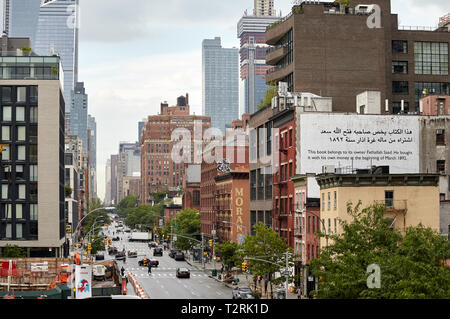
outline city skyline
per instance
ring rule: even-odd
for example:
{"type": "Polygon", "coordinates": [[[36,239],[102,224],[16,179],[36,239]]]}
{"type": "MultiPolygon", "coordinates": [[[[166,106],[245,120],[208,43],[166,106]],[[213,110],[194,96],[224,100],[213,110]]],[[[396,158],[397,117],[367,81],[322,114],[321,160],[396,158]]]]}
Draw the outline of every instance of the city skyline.
{"type": "MultiPolygon", "coordinates": [[[[149,115],[156,115],[161,102],[166,100],[171,104],[176,104],[176,97],[186,92],[190,93],[191,111],[197,115],[202,114],[201,83],[201,40],[220,36],[224,47],[239,47],[239,40],[236,35],[236,25],[246,9],[251,14],[254,4],[254,0],[238,1],[230,1],[225,4],[206,1],[191,1],[189,5],[182,1],[171,0],[164,3],[151,4],[147,1],[139,0],[134,4],[142,10],[121,6],[119,1],[81,1],[80,44],[80,67],[79,78],[83,80],[90,95],[90,114],[97,118],[98,142],[97,159],[98,173],[98,196],[104,200],[105,180],[104,169],[108,158],[117,152],[117,147],[120,141],[137,141],[136,128],[138,122],[149,115]],[[182,27],[186,36],[179,36],[182,27]]],[[[435,0],[424,4],[419,1],[403,0],[392,0],[392,11],[399,14],[399,25],[413,25],[436,26],[439,18],[450,11],[450,4],[446,1],[435,0]]],[[[277,17],[281,9],[283,17],[291,11],[292,0],[278,0],[274,3],[277,17]]],[[[240,90],[240,110],[243,111],[242,84],[240,90]]]]}

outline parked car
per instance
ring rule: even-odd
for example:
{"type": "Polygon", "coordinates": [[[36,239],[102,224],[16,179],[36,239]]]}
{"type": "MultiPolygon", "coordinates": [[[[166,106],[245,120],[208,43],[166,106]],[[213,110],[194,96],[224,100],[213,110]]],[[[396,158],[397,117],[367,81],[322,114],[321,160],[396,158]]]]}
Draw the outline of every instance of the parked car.
{"type": "Polygon", "coordinates": [[[169,257],[174,258],[176,253],[179,251],[175,249],[171,249],[173,250],[170,250],[169,255],[169,257]]]}
{"type": "Polygon", "coordinates": [[[178,278],[182,278],[182,277],[186,278],[190,278],[190,270],[186,268],[177,268],[176,273],[176,277],[178,278]]]}
{"type": "Polygon", "coordinates": [[[153,252],[153,256],[163,256],[163,249],[159,247],[155,248],[154,248],[153,252]]]}
{"type": "Polygon", "coordinates": [[[151,242],[148,244],[149,248],[154,248],[158,246],[156,242],[151,242]]]}
{"type": "Polygon", "coordinates": [[[112,238],[112,241],[119,241],[120,239],[118,236],[114,238],[112,238]]]}
{"type": "Polygon", "coordinates": [[[180,251],[179,251],[175,253],[174,259],[177,261],[184,261],[185,259],[184,253],[180,251]]]}
{"type": "Polygon", "coordinates": [[[137,252],[135,251],[128,251],[128,252],[127,254],[129,258],[137,258],[137,252]]]}
{"type": "Polygon", "coordinates": [[[254,299],[251,288],[247,286],[243,286],[241,287],[236,287],[232,292],[232,299],[254,299]]]}
{"type": "Polygon", "coordinates": [[[151,260],[147,258],[145,258],[143,259],[139,261],[138,260],[138,265],[141,266],[147,267],[148,263],[150,262],[153,268],[154,267],[158,267],[159,263],[159,261],[157,260],[151,260]]]}

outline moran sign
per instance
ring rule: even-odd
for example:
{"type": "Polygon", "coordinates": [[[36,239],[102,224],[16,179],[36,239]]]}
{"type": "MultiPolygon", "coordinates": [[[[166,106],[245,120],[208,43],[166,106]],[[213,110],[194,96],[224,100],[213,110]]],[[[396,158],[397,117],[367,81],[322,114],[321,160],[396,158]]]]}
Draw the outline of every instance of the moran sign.
{"type": "Polygon", "coordinates": [[[235,211],[234,221],[236,228],[236,236],[233,241],[240,243],[238,244],[243,244],[243,239],[245,236],[244,213],[245,209],[244,204],[244,188],[242,187],[237,187],[239,188],[235,188],[234,205],[234,213],[235,211]]]}

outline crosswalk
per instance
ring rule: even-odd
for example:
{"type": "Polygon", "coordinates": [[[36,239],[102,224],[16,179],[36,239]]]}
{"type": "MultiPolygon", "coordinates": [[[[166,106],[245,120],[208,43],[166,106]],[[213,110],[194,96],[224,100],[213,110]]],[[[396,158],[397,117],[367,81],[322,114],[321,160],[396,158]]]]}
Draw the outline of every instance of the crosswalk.
{"type": "MultiPolygon", "coordinates": [[[[150,273],[135,273],[133,272],[136,278],[176,278],[176,274],[174,273],[161,273],[153,272],[149,274],[150,273]]],[[[208,277],[208,275],[203,273],[195,274],[191,273],[190,277],[194,277],[201,278],[208,277]]],[[[128,274],[128,270],[124,273],[128,274]]]]}

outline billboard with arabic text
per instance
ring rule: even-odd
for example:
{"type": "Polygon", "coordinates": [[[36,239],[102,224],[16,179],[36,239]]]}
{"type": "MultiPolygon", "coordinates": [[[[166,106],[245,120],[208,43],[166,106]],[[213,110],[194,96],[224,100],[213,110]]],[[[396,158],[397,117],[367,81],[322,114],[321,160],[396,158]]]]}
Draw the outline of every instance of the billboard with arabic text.
{"type": "Polygon", "coordinates": [[[317,113],[315,114],[299,114],[300,120],[300,152],[298,153],[300,166],[297,172],[301,174],[312,173],[322,173],[322,167],[330,165],[341,169],[341,173],[350,173],[355,169],[367,169],[373,166],[389,166],[392,174],[413,173],[419,173],[419,154],[420,128],[418,116],[367,115],[345,114],[317,113]]]}

